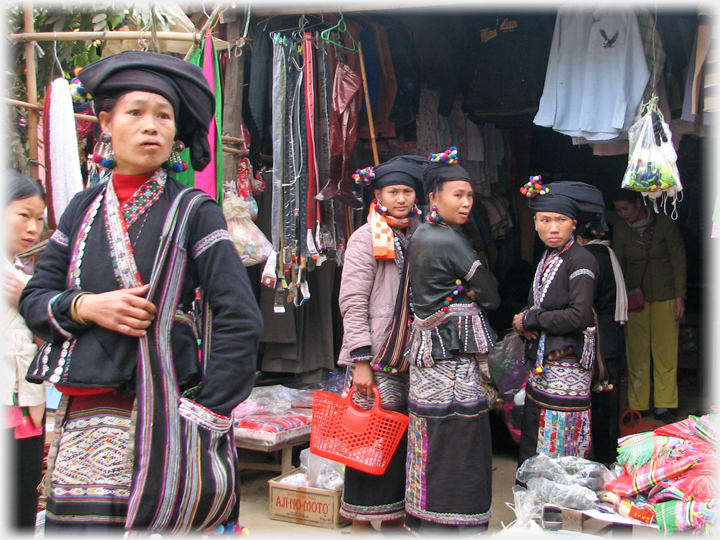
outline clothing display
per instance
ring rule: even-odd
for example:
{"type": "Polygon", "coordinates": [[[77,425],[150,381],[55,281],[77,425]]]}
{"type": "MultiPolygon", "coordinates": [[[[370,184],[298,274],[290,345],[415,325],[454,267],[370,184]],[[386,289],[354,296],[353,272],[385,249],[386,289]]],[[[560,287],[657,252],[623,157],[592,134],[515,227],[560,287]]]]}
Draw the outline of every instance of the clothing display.
{"type": "MultiPolygon", "coordinates": [[[[641,491],[625,498],[652,497],[661,531],[708,531],[714,515],[710,501],[687,494],[699,493],[714,462],[702,453],[709,420],[691,417],[672,434],[622,439],[651,408],[672,409],[665,418],[687,414],[683,388],[706,390],[698,307],[706,305],[704,249],[691,240],[704,231],[700,201],[710,192],[715,206],[709,236],[720,237],[720,198],[698,180],[707,170],[703,149],[715,119],[718,28],[705,8],[660,9],[566,3],[537,10],[413,13],[389,8],[308,13],[299,8],[264,13],[215,11],[186,56],[134,50],[110,54],[103,37],[94,49],[101,59],[67,75],[67,51],[57,56],[62,77],[47,86],[47,55],[38,69],[45,94],[38,97],[40,161],[21,160],[32,146],[25,115],[13,115],[13,167],[42,169],[50,232],[24,256],[36,267],[16,309],[6,313],[3,400],[15,462],[38,456],[45,425],[21,440],[16,432],[29,427],[25,407],[46,402],[49,386],[62,394],[43,478],[32,477],[47,504],[47,533],[69,530],[170,533],[131,523],[139,513],[168,522],[206,512],[182,486],[217,494],[212,510],[241,520],[238,469],[258,460],[238,461],[238,452],[280,445],[284,455],[260,457],[267,471],[296,463],[295,438],[307,442],[312,426],[312,392],[330,379],[333,393],[346,395],[354,385],[353,404],[362,411],[373,408],[378,388],[381,408],[409,416],[409,425],[383,475],[346,467],[337,512],[356,529],[372,525],[382,533],[402,524],[414,536],[481,533],[491,520],[494,445],[509,443],[520,465],[533,456],[578,457],[609,466],[617,461],[641,491]],[[634,131],[644,108],[652,105],[662,112],[687,190],[671,217],[644,206],[649,217],[629,225],[604,203],[621,186],[634,131]],[[167,163],[144,175],[123,174],[116,111],[102,109],[129,92],[149,92],[171,103],[177,131],[167,163]],[[94,316],[100,308],[86,297],[152,284],[151,303],[173,309],[154,317],[146,336],[136,338],[78,318],[79,298],[94,316]],[[517,344],[513,359],[523,381],[502,390],[488,368],[488,352],[504,338],[517,344]],[[182,464],[193,455],[179,418],[210,429],[230,457],[216,460],[199,448],[197,471],[182,464]],[[559,213],[577,222],[560,243],[532,231],[535,212],[559,213]],[[280,411],[272,395],[261,406],[247,397],[276,383],[306,390],[304,401],[280,411]],[[377,191],[395,185],[416,190],[409,217],[399,221],[377,191]],[[575,236],[593,214],[609,236],[580,244],[575,236]],[[418,179],[383,173],[383,167],[399,158],[422,169],[418,179]],[[186,247],[177,250],[162,230],[176,211],[186,247]],[[548,196],[522,192],[520,185],[541,176],[548,196]],[[628,312],[628,291],[640,288],[645,307],[628,312]],[[632,408],[633,426],[621,421],[621,404],[632,408]],[[188,215],[174,201],[197,196],[188,215]],[[172,173],[177,149],[188,168],[172,173]],[[228,472],[226,488],[209,485],[228,472]],[[164,252],[171,261],[155,267],[156,256],[164,252]],[[117,157],[114,170],[97,163],[117,157]],[[442,209],[455,203],[456,221],[442,209]],[[187,400],[197,409],[179,412],[187,400]],[[686,301],[688,318],[677,318],[686,301]]],[[[23,274],[20,259],[5,270],[23,274]]]]}
{"type": "Polygon", "coordinates": [[[543,92],[534,121],[535,125],[551,127],[558,132],[592,141],[615,139],[627,133],[639,107],[642,96],[650,76],[635,13],[629,8],[619,6],[603,7],[578,6],[566,4],[558,9],[543,92]]]}

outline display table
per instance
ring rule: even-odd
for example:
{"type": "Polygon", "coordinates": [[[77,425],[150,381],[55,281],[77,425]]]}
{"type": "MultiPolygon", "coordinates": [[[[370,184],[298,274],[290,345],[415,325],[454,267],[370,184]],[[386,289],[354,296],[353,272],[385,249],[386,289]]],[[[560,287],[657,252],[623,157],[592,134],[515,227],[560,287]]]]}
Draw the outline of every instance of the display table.
{"type": "Polygon", "coordinates": [[[562,522],[561,529],[566,531],[581,532],[586,532],[585,521],[588,519],[594,519],[606,523],[602,528],[595,530],[594,535],[601,535],[610,530],[614,536],[615,532],[621,534],[632,534],[632,527],[640,527],[653,528],[657,530],[657,524],[647,524],[641,521],[631,518],[616,514],[605,513],[598,510],[578,510],[564,509],[557,508],[561,513],[562,522]]]}
{"type": "Polygon", "coordinates": [[[309,442],[310,438],[310,433],[308,432],[272,445],[268,445],[258,441],[240,437],[236,433],[235,442],[237,447],[248,450],[264,452],[280,452],[280,464],[274,463],[259,463],[244,461],[239,461],[238,465],[240,469],[250,469],[259,470],[278,471],[284,474],[290,471],[294,468],[292,464],[292,454],[293,448],[309,442]]]}

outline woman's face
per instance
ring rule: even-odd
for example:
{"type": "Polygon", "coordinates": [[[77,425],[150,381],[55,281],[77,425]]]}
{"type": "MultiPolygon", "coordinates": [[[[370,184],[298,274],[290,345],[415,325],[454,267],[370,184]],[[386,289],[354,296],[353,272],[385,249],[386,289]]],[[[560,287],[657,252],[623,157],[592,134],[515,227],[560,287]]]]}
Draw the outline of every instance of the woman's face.
{"type": "Polygon", "coordinates": [[[146,174],[155,170],[169,158],[176,133],[174,111],[169,101],[160,95],[148,92],[135,91],[125,94],[118,99],[111,112],[99,112],[99,120],[103,131],[111,133],[117,173],[128,175],[146,174]]]}
{"type": "Polygon", "coordinates": [[[473,192],[470,183],[465,180],[453,180],[442,183],[435,192],[429,194],[429,199],[430,205],[436,205],[438,214],[450,225],[460,225],[467,222],[473,203],[473,192]]]}
{"type": "Polygon", "coordinates": [[[548,248],[553,249],[564,246],[569,241],[577,222],[566,215],[554,212],[537,212],[534,217],[535,224],[540,238],[548,248]]]}
{"type": "Polygon", "coordinates": [[[374,191],[375,196],[379,203],[388,209],[388,214],[394,218],[399,219],[403,219],[408,217],[415,203],[415,190],[409,186],[403,185],[390,185],[374,191]]]}
{"type": "Polygon", "coordinates": [[[13,201],[6,206],[5,212],[6,242],[7,250],[13,257],[31,247],[42,232],[45,219],[45,204],[40,196],[36,195],[30,197],[13,201]]]}
{"type": "Polygon", "coordinates": [[[630,224],[646,217],[646,213],[640,200],[634,202],[622,201],[615,201],[614,204],[619,216],[628,223],[630,224]]]}

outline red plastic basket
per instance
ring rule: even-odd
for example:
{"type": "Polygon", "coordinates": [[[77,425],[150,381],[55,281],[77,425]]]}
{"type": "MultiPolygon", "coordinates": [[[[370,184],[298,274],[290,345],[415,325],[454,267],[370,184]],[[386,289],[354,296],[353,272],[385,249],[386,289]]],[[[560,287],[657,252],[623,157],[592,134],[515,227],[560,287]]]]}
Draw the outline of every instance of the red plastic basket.
{"type": "Polygon", "coordinates": [[[360,410],[352,404],[353,387],[345,398],[329,392],[317,391],[313,392],[313,413],[311,425],[310,449],[312,453],[341,463],[364,472],[372,474],[383,474],[409,423],[409,417],[400,413],[385,410],[380,407],[380,393],[374,386],[375,402],[372,408],[366,411],[360,410]]]}
{"type": "Polygon", "coordinates": [[[642,416],[639,411],[622,406],[621,411],[620,425],[621,437],[623,437],[643,432],[652,431],[658,427],[655,423],[642,420],[642,416]]]}

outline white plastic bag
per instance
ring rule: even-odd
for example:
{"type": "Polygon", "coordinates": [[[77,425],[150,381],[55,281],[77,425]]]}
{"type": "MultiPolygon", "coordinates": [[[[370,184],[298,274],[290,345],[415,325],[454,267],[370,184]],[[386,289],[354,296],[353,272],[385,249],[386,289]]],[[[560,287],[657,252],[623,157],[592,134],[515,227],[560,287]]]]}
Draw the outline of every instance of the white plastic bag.
{"type": "Polygon", "coordinates": [[[251,218],[251,207],[249,201],[244,201],[232,192],[225,192],[223,200],[223,213],[226,219],[229,233],[244,265],[249,266],[265,262],[273,249],[272,245],[251,218]]]}
{"type": "Polygon", "coordinates": [[[631,127],[628,133],[630,151],[628,161],[628,166],[624,174],[621,188],[637,191],[656,202],[662,196],[664,201],[669,197],[675,202],[678,194],[683,190],[676,162],[677,154],[672,143],[670,130],[657,106],[657,97],[653,96],[644,106],[643,114],[631,127]]]}
{"type": "Polygon", "coordinates": [[[342,491],[344,484],[344,465],[326,458],[318,456],[312,453],[308,447],[300,452],[301,467],[307,476],[311,487],[342,491]]]}

